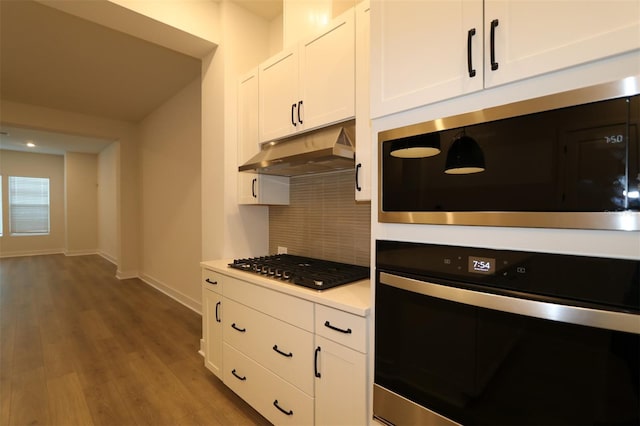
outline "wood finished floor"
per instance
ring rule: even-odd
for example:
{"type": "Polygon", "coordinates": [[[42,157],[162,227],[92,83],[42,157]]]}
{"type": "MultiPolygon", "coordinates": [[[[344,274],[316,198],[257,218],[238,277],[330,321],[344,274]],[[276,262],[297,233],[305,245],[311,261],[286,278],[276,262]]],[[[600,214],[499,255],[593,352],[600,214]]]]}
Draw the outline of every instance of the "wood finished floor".
{"type": "Polygon", "coordinates": [[[202,317],[137,279],[116,280],[114,265],[98,256],[65,257],[64,254],[0,259],[0,425],[269,425],[267,421],[226,387],[205,368],[198,352],[202,317]]]}

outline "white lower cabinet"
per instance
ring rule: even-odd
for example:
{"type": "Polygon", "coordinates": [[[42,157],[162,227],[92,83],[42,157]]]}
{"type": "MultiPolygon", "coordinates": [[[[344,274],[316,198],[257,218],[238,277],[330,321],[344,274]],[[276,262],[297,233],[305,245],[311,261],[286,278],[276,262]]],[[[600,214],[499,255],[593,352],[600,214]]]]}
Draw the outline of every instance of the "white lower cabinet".
{"type": "Polygon", "coordinates": [[[367,323],[366,318],[322,305],[316,304],[315,309],[315,393],[316,401],[315,424],[320,425],[367,425],[368,421],[366,400],[367,396],[367,323]]]}
{"type": "Polygon", "coordinates": [[[226,385],[275,425],[366,425],[370,422],[367,413],[367,318],[276,291],[222,274],[213,275],[212,271],[203,268],[203,280],[224,284],[220,302],[214,295],[221,296],[204,285],[216,288],[217,284],[203,283],[204,305],[205,363],[226,385]],[[217,322],[220,316],[224,305],[224,322],[217,322]]]}
{"type": "Polygon", "coordinates": [[[315,425],[368,425],[366,405],[366,379],[366,355],[316,335],[316,354],[315,405],[315,425]]]}
{"type": "Polygon", "coordinates": [[[225,343],[223,353],[224,372],[223,379],[225,384],[271,422],[277,425],[312,425],[314,420],[314,399],[295,387],[229,344],[225,343]]]}
{"type": "Polygon", "coordinates": [[[203,316],[203,333],[205,360],[205,366],[218,377],[222,379],[222,354],[223,350],[222,345],[222,293],[223,279],[221,275],[207,269],[202,269],[202,276],[203,316]]]}

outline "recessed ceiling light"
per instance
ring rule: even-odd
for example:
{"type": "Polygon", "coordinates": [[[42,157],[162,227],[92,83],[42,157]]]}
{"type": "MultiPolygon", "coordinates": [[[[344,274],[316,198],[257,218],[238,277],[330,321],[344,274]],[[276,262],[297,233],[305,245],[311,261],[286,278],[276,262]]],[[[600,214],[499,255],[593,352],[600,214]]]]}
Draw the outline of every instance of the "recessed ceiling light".
{"type": "Polygon", "coordinates": [[[27,148],[28,147],[32,148],[36,146],[33,142],[27,142],[26,146],[27,144],[27,148]]]}

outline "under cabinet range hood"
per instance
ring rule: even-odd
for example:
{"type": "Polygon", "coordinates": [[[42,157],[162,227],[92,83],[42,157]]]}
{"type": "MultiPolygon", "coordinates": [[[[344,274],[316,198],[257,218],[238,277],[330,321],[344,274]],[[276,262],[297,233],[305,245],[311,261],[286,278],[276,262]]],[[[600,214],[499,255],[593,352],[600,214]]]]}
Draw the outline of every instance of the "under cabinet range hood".
{"type": "Polygon", "coordinates": [[[293,176],[327,172],[354,168],[355,142],[355,121],[350,121],[323,128],[290,138],[263,144],[259,153],[253,157],[243,165],[239,167],[239,171],[249,171],[264,174],[283,176],[293,176]]]}

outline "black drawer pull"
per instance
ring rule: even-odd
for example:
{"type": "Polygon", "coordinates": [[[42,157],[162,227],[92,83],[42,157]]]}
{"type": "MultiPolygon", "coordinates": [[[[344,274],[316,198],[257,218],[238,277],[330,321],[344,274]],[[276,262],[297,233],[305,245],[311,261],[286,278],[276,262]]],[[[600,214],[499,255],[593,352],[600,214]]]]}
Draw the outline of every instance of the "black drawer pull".
{"type": "Polygon", "coordinates": [[[246,376],[241,376],[237,374],[235,369],[233,369],[232,372],[233,375],[238,379],[242,381],[245,381],[247,379],[246,376]]]}
{"type": "Polygon", "coordinates": [[[208,278],[206,278],[205,281],[210,284],[215,285],[219,284],[218,283],[217,281],[212,281],[208,278]]]}
{"type": "Polygon", "coordinates": [[[290,353],[286,353],[278,349],[277,345],[274,345],[273,348],[273,350],[282,355],[286,357],[293,357],[293,353],[289,352],[290,353]]]}
{"type": "Polygon", "coordinates": [[[293,415],[293,411],[291,410],[287,411],[282,408],[278,405],[278,401],[276,400],[274,400],[273,405],[279,410],[283,413],[289,416],[293,415]]]}
{"type": "Polygon", "coordinates": [[[255,179],[252,179],[252,194],[253,198],[257,198],[256,192],[255,190],[255,186],[257,182],[257,178],[253,178],[255,179]]]}
{"type": "Polygon", "coordinates": [[[331,325],[329,321],[325,321],[324,326],[336,331],[346,334],[351,334],[352,332],[353,331],[349,328],[345,330],[331,325]]]}
{"type": "Polygon", "coordinates": [[[293,103],[291,107],[291,122],[294,127],[298,125],[297,124],[295,121],[294,117],[296,106],[298,104],[293,103]]]}
{"type": "Polygon", "coordinates": [[[215,316],[216,322],[221,322],[221,320],[219,314],[219,308],[221,304],[221,303],[219,300],[216,304],[215,311],[215,316]]]}
{"type": "Polygon", "coordinates": [[[246,328],[240,328],[234,323],[232,323],[231,327],[238,331],[243,333],[246,332],[246,328]]]}
{"type": "Polygon", "coordinates": [[[359,173],[360,168],[361,170],[362,165],[363,164],[359,163],[356,165],[355,176],[355,182],[356,190],[361,192],[362,188],[359,183],[358,177],[359,173]]]}
{"type": "Polygon", "coordinates": [[[298,108],[297,112],[298,122],[301,124],[303,124],[303,121],[301,117],[301,112],[303,104],[303,102],[301,99],[298,103],[298,108]]]}
{"type": "Polygon", "coordinates": [[[470,78],[475,77],[476,75],[476,71],[473,67],[472,60],[472,37],[476,35],[476,30],[477,29],[473,28],[468,31],[467,44],[467,56],[468,74],[470,78]]]}
{"type": "Polygon", "coordinates": [[[496,28],[499,24],[499,19],[495,19],[491,21],[490,28],[490,56],[491,70],[495,71],[499,68],[499,64],[496,60],[495,43],[495,36],[496,28]]]}
{"type": "Polygon", "coordinates": [[[318,346],[315,351],[314,356],[314,374],[316,378],[320,378],[321,376],[321,374],[318,369],[318,356],[321,350],[321,347],[318,346]]]}

